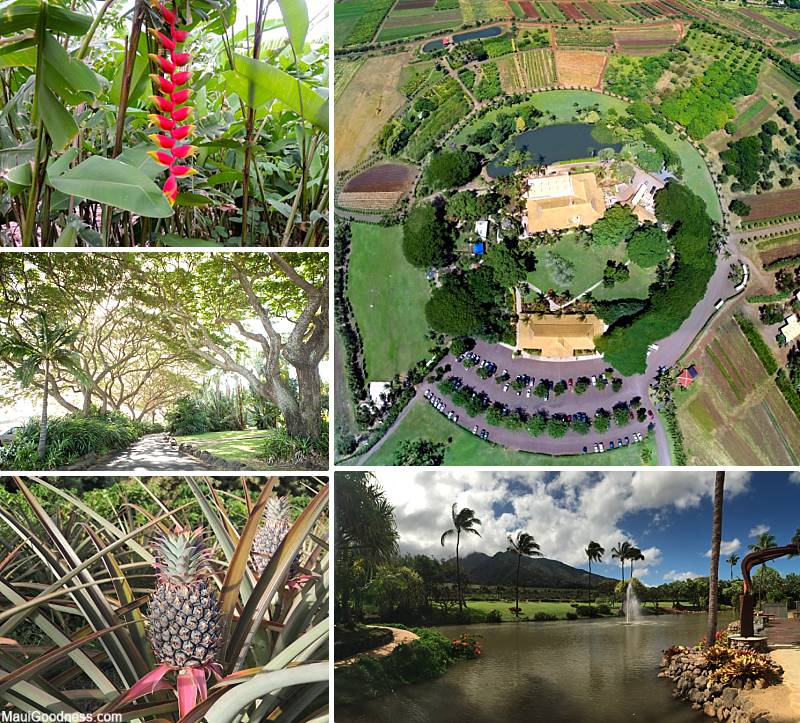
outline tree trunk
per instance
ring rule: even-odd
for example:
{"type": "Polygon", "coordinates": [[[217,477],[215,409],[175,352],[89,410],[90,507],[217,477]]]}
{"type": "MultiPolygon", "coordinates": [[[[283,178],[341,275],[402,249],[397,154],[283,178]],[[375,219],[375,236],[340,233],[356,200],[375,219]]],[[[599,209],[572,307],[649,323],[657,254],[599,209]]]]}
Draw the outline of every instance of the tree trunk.
{"type": "Polygon", "coordinates": [[[716,639],[718,607],[718,571],[722,531],[722,514],[725,474],[722,470],[716,473],[713,506],[713,515],[711,545],[711,557],[709,583],[707,645],[712,645],[716,639]]]}
{"type": "Polygon", "coordinates": [[[459,605],[459,615],[461,615],[463,611],[463,599],[461,583],[460,568],[459,548],[460,544],[460,531],[457,535],[456,555],[457,575],[457,582],[459,605]]]}
{"type": "Polygon", "coordinates": [[[589,559],[589,577],[588,581],[589,595],[589,599],[588,601],[591,605],[592,601],[592,597],[591,568],[591,559],[589,559]]]}
{"type": "Polygon", "coordinates": [[[46,454],[47,426],[48,413],[49,379],[49,371],[50,367],[48,358],[45,361],[45,367],[43,397],[40,425],[38,447],[38,459],[44,461],[46,454]]]}
{"type": "Polygon", "coordinates": [[[518,561],[516,575],[516,611],[515,613],[518,618],[520,613],[519,596],[519,580],[521,560],[521,555],[518,551],[518,561]]]}
{"type": "Polygon", "coordinates": [[[321,415],[322,406],[321,379],[318,365],[313,363],[306,366],[295,366],[298,381],[299,399],[299,407],[304,431],[303,436],[316,440],[320,435],[322,430],[321,415]]]}

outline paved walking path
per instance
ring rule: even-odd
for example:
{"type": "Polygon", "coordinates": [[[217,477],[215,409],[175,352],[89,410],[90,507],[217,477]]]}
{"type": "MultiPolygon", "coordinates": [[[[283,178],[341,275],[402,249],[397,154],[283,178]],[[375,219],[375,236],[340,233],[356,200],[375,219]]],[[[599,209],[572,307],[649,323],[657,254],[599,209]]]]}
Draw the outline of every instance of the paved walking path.
{"type": "Polygon", "coordinates": [[[119,453],[103,464],[89,468],[90,471],[117,471],[140,472],[182,471],[208,471],[210,468],[196,459],[179,451],[164,440],[163,434],[158,433],[144,436],[128,448],[119,453]]]}
{"type": "Polygon", "coordinates": [[[382,658],[387,656],[395,650],[400,645],[412,642],[419,639],[418,635],[408,630],[400,629],[382,625],[374,627],[385,628],[393,632],[393,640],[382,646],[365,651],[347,659],[335,662],[337,667],[348,665],[364,657],[382,658]]]}

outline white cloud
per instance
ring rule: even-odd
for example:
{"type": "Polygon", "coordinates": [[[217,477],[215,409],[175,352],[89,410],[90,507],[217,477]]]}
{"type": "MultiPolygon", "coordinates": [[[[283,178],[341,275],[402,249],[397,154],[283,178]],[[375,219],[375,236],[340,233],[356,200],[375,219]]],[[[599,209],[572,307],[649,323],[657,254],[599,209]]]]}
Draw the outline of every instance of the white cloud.
{"type": "MultiPolygon", "coordinates": [[[[720,556],[726,556],[738,551],[741,547],[741,542],[737,537],[732,540],[726,541],[722,540],[720,547],[720,556]]],[[[705,552],[705,557],[710,558],[711,556],[711,551],[710,549],[705,552]]]]}
{"type": "Polygon", "coordinates": [[[665,582],[680,581],[701,577],[698,573],[688,571],[684,572],[680,572],[673,570],[671,570],[663,575],[663,579],[665,582]]]}
{"type": "MultiPolygon", "coordinates": [[[[654,573],[662,562],[662,551],[656,547],[646,547],[625,530],[624,520],[627,515],[644,512],[662,515],[671,510],[695,507],[712,496],[714,472],[590,472],[571,470],[560,472],[481,471],[385,469],[375,472],[395,509],[403,552],[420,553],[441,557],[453,555],[452,545],[442,548],[439,541],[442,532],[451,526],[450,511],[452,503],[472,508],[482,521],[480,538],[471,535],[462,542],[462,554],[478,551],[491,555],[507,548],[507,535],[523,530],[534,536],[544,556],[583,568],[587,562],[584,550],[591,539],[605,547],[604,564],[592,568],[613,577],[620,570],[617,561],[611,559],[611,549],[620,541],[627,540],[643,549],[645,560],[633,568],[637,578],[654,573]]],[[[727,474],[725,495],[732,497],[746,490],[750,474],[736,472],[727,474]]]]}
{"type": "Polygon", "coordinates": [[[798,484],[800,484],[800,471],[796,471],[791,473],[789,477],[789,481],[798,484]]]}
{"type": "Polygon", "coordinates": [[[759,524],[751,529],[749,532],[749,537],[758,537],[763,534],[769,532],[770,528],[769,525],[763,524],[759,524]]]}

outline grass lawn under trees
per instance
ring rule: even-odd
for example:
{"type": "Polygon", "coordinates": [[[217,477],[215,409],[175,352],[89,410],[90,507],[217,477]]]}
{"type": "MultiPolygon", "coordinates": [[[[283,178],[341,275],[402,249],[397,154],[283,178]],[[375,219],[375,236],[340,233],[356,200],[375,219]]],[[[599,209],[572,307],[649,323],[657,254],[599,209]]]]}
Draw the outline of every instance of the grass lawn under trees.
{"type": "MultiPolygon", "coordinates": [[[[591,244],[587,246],[576,242],[575,233],[566,233],[557,243],[536,248],[537,264],[535,270],[528,274],[528,282],[545,292],[551,289],[561,292],[569,288],[572,296],[576,296],[603,279],[603,273],[607,261],[612,259],[616,262],[623,262],[627,260],[626,242],[613,247],[591,244]],[[563,257],[574,265],[574,276],[571,282],[565,285],[556,282],[545,262],[545,256],[548,251],[563,257]]],[[[631,274],[629,280],[617,283],[612,287],[599,286],[591,292],[593,297],[599,299],[635,298],[647,298],[648,289],[655,276],[654,269],[643,269],[632,262],[629,267],[631,274]]]]}
{"type": "MultiPolygon", "coordinates": [[[[594,466],[641,466],[642,444],[632,445],[620,449],[584,455],[569,455],[555,456],[516,451],[483,441],[463,428],[449,421],[423,400],[415,403],[409,412],[377,451],[370,455],[366,461],[372,466],[394,465],[394,453],[402,441],[419,438],[424,438],[436,443],[446,443],[451,439],[443,461],[443,465],[470,465],[478,461],[484,466],[522,466],[529,465],[552,466],[573,466],[590,464],[594,466]]],[[[651,459],[656,460],[657,454],[651,436],[643,444],[650,447],[651,459]]]]}
{"type": "Polygon", "coordinates": [[[266,458],[265,445],[275,434],[275,429],[264,430],[249,429],[238,431],[210,432],[201,434],[175,437],[178,442],[187,442],[216,456],[232,461],[239,461],[247,463],[248,468],[254,468],[253,463],[264,462],[266,458]]]}
{"type": "Polygon", "coordinates": [[[428,327],[424,314],[424,308],[429,296],[429,287],[423,272],[410,265],[403,256],[402,243],[403,231],[401,226],[385,227],[354,223],[348,273],[348,292],[363,341],[367,376],[369,381],[387,381],[397,373],[403,373],[421,359],[427,358],[429,344],[425,337],[428,327]]]}

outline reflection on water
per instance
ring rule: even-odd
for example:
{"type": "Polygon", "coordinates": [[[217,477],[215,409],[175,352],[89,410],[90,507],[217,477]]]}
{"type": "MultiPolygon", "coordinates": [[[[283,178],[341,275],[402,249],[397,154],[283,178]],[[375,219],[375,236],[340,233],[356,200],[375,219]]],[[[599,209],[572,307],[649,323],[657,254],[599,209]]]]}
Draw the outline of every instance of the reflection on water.
{"type": "MultiPolygon", "coordinates": [[[[706,615],[664,615],[628,625],[617,619],[544,623],[505,623],[498,625],[447,626],[439,630],[452,639],[466,631],[482,638],[484,655],[476,661],[455,663],[440,679],[399,688],[395,693],[355,706],[336,706],[336,723],[491,723],[620,723],[627,721],[670,723],[697,723],[698,717],[686,703],[672,700],[670,683],[657,677],[661,651],[673,644],[692,644],[705,635],[706,615]]],[[[721,626],[733,619],[730,613],[721,616],[721,626]]]]}
{"type": "Polygon", "coordinates": [[[603,148],[613,148],[616,152],[622,148],[621,144],[601,143],[592,136],[593,125],[585,123],[561,123],[532,129],[516,135],[498,155],[487,164],[487,173],[494,178],[509,176],[515,172],[515,166],[503,165],[512,149],[526,153],[529,159],[528,166],[548,165],[564,161],[592,158],[603,148]]]}
{"type": "MultiPolygon", "coordinates": [[[[502,27],[498,26],[490,27],[453,35],[452,40],[455,43],[463,42],[471,40],[486,38],[495,37],[502,33],[502,27]]],[[[428,43],[423,46],[422,51],[428,53],[445,47],[441,38],[428,43]]]]}

